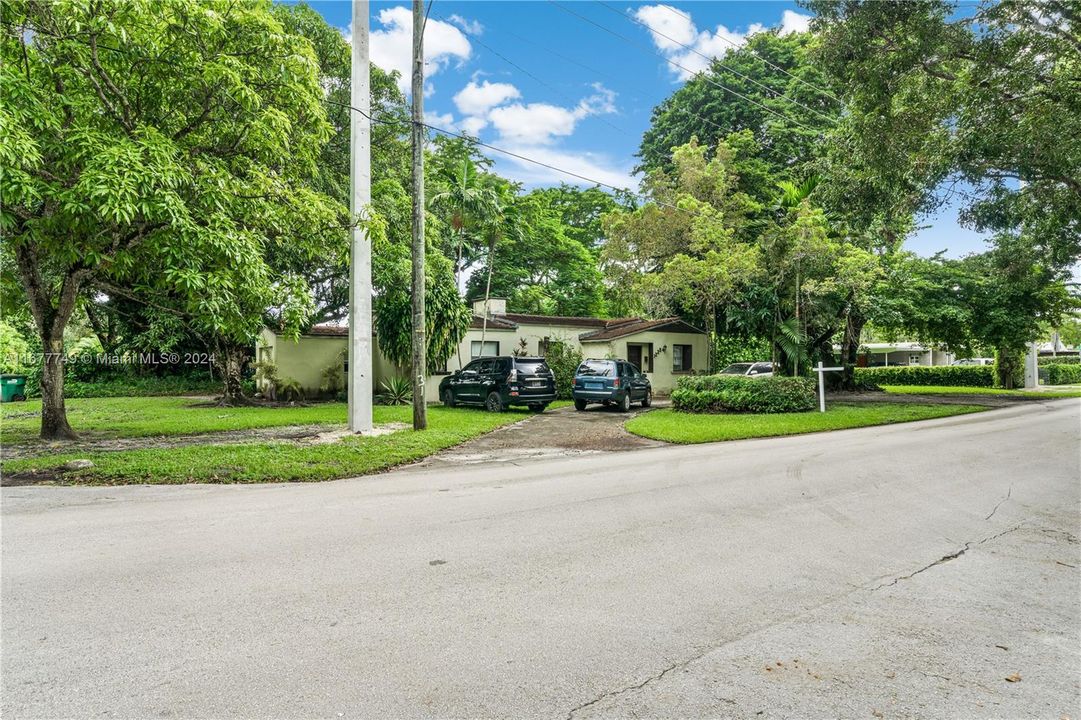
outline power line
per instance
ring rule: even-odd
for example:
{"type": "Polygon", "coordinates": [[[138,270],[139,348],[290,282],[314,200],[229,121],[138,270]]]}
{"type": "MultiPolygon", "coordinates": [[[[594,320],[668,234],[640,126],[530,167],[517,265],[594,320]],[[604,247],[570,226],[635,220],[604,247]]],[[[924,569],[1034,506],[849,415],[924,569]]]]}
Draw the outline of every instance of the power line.
{"type": "MultiPolygon", "coordinates": [[[[578,102],[563,91],[559,89],[527,70],[510,59],[497,50],[482,41],[473,35],[470,42],[474,42],[490,51],[509,65],[525,75],[556,93],[565,100],[572,103],[578,102]]],[[[617,131],[635,138],[635,134],[611,122],[599,114],[597,118],[617,131]]],[[[436,16],[440,20],[446,22],[443,18],[436,16]]]]}
{"type": "MultiPolygon", "coordinates": [[[[812,132],[819,132],[818,130],[778,112],[715,80],[704,74],[702,76],[707,82],[736,96],[790,123],[812,132]]],[[[611,29],[604,25],[578,13],[552,0],[547,1],[561,10],[586,22],[632,45],[641,48],[641,44],[611,29]]],[[[647,46],[646,51],[683,70],[691,75],[699,74],[681,64],[664,56],[647,46]]]]}
{"type": "MultiPolygon", "coordinates": [[[[418,125],[432,131],[451,137],[457,138],[473,144],[508,156],[513,158],[555,171],[580,180],[643,200],[647,202],[684,212],[699,218],[707,217],[700,213],[627,188],[613,185],[552,164],[483,142],[476,138],[449,130],[420,121],[415,121],[418,125]]],[[[412,122],[399,119],[386,119],[374,116],[346,103],[326,99],[326,102],[348,108],[359,113],[372,122],[397,125],[408,125],[412,122]]]]}
{"type": "MultiPolygon", "coordinates": [[[[781,67],[774,64],[747,45],[741,46],[718,33],[715,36],[737,49],[742,49],[746,50],[761,60],[768,66],[780,72],[802,84],[819,92],[838,103],[843,104],[843,101],[824,88],[806,81],[793,74],[781,67]]],[[[689,15],[671,6],[662,3],[659,6],[678,16],[683,18],[693,23],[693,18],[689,15]]]]}
{"type": "MultiPolygon", "coordinates": [[[[562,54],[522,35],[503,29],[502,33],[532,45],[547,53],[579,67],[598,76],[617,84],[622,83],[623,79],[617,78],[610,73],[598,70],[571,57],[562,54]]],[[[685,107],[680,106],[676,109],[722,131],[731,130],[718,123],[685,107]]]]}
{"type": "Polygon", "coordinates": [[[601,5],[614,13],[622,16],[655,34],[661,36],[706,60],[739,77],[758,86],[777,97],[785,100],[825,119],[831,123],[835,123],[835,119],[788,96],[743,73],[736,70],[726,65],[718,58],[709,56],[701,52],[692,46],[686,44],[652,27],[635,17],[613,7],[602,0],[596,0],[597,4],[601,5]]]}

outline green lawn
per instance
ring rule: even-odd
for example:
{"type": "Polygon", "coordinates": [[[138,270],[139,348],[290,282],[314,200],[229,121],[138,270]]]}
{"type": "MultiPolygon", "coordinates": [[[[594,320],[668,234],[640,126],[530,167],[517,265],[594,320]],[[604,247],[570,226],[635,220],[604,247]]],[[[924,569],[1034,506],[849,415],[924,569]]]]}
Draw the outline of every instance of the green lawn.
{"type": "MultiPolygon", "coordinates": [[[[166,484],[196,482],[237,483],[326,480],[370,473],[415,460],[528,416],[530,412],[521,409],[493,415],[480,409],[431,407],[429,411],[429,430],[422,432],[403,430],[376,437],[350,437],[331,444],[305,445],[287,441],[220,445],[200,444],[178,447],[99,452],[74,452],[3,462],[3,473],[19,473],[50,468],[80,457],[94,461],[94,468],[64,474],[63,482],[90,484],[166,484]]],[[[346,415],[343,404],[305,408],[245,408],[226,429],[234,429],[246,420],[249,428],[303,422],[343,423],[346,415]]],[[[376,422],[410,421],[410,407],[377,407],[376,422]]],[[[206,431],[206,426],[195,427],[193,418],[202,417],[196,408],[185,427],[179,424],[183,418],[176,416],[161,425],[177,432],[206,431]]],[[[135,428],[135,435],[148,435],[140,428],[135,428]]],[[[211,416],[215,426],[220,428],[216,421],[225,419],[211,416]]],[[[141,407],[137,401],[125,407],[141,407]]],[[[114,433],[118,425],[108,424],[114,433]]]]}
{"type": "Polygon", "coordinates": [[[1072,389],[1041,391],[1009,390],[997,388],[956,386],[923,386],[901,385],[882,385],[882,389],[889,394],[922,395],[998,395],[1025,398],[1043,398],[1048,399],[1081,397],[1081,390],[1072,389]]]}
{"type": "MultiPolygon", "coordinates": [[[[307,406],[287,407],[219,407],[207,404],[206,400],[178,397],[115,397],[71,399],[66,401],[69,422],[75,431],[89,439],[180,435],[296,425],[319,424],[345,424],[347,420],[345,403],[318,403],[307,406]]],[[[5,403],[1,406],[0,442],[7,443],[32,440],[37,437],[40,427],[41,400],[30,400],[25,402],[5,403]]],[[[374,414],[376,424],[399,420],[407,408],[376,406],[374,414]]]]}
{"type": "Polygon", "coordinates": [[[627,430],[638,435],[668,442],[686,444],[798,434],[905,422],[978,412],[987,409],[981,406],[886,403],[847,404],[835,403],[824,413],[817,412],[769,414],[690,414],[667,409],[651,411],[626,422],[627,430]]]}

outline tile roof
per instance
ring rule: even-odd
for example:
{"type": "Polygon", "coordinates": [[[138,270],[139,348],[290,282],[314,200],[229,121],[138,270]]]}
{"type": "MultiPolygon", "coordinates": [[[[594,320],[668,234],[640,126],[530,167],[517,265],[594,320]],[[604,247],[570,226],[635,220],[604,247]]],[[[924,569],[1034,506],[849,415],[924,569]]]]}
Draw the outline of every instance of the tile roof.
{"type": "Polygon", "coordinates": [[[516,323],[584,327],[604,327],[608,321],[599,318],[589,317],[552,316],[518,313],[506,313],[498,317],[504,318],[516,323]]]}
{"type": "MultiPolygon", "coordinates": [[[[499,330],[503,329],[508,330],[512,330],[517,329],[518,325],[514,322],[504,318],[506,317],[497,315],[488,317],[487,328],[499,330]]],[[[473,315],[470,324],[470,328],[475,329],[482,329],[484,326],[484,321],[482,317],[477,315],[473,315]]]]}
{"type": "Polygon", "coordinates": [[[651,330],[669,329],[677,332],[697,334],[703,334],[703,331],[690,325],[677,317],[670,317],[661,319],[651,320],[637,318],[614,321],[606,327],[592,332],[583,333],[579,337],[580,341],[584,342],[605,341],[651,330]]]}
{"type": "Polygon", "coordinates": [[[339,325],[320,324],[312,326],[308,331],[302,334],[309,336],[348,336],[348,325],[337,326],[339,325]]]}

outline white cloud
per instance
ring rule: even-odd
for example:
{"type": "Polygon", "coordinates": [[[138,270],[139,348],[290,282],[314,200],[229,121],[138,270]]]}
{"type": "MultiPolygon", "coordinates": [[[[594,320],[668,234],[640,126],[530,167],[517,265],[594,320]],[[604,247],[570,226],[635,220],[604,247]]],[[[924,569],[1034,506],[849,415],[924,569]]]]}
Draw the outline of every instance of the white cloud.
{"type": "Polygon", "coordinates": [[[510,100],[522,97],[519,91],[514,85],[507,83],[493,83],[486,80],[478,85],[475,81],[471,81],[460,91],[453,98],[455,105],[462,114],[472,116],[484,116],[489,110],[510,100]]]}
{"type": "Polygon", "coordinates": [[[557,138],[571,135],[580,120],[593,115],[608,114],[615,112],[615,93],[598,84],[594,84],[595,93],[583,99],[572,109],[545,103],[515,103],[494,108],[488,114],[487,119],[497,131],[501,140],[522,145],[549,145],[557,138]]]}
{"type": "MultiPolygon", "coordinates": [[[[412,11],[407,7],[400,6],[381,10],[377,19],[383,28],[370,31],[370,57],[372,62],[388,72],[399,71],[398,87],[404,92],[408,92],[411,82],[412,46],[412,11]]],[[[427,79],[439,72],[454,60],[461,62],[469,59],[473,48],[463,31],[447,22],[429,18],[425,26],[424,38],[425,48],[425,74],[427,79]]],[[[345,33],[347,41],[351,41],[351,27],[345,33]]]]}
{"type": "Polygon", "coordinates": [[[442,129],[454,131],[459,127],[458,123],[454,120],[454,116],[450,113],[441,114],[425,112],[425,123],[438,127],[442,129]]]}
{"type": "MultiPolygon", "coordinates": [[[[653,5],[639,7],[634,16],[648,27],[655,46],[670,60],[669,68],[682,81],[709,68],[711,58],[722,58],[729,51],[744,44],[748,37],[768,29],[763,24],[753,23],[743,32],[728,29],[723,25],[718,25],[715,31],[699,31],[689,15],[666,5],[653,5]]],[[[780,34],[807,31],[812,17],[789,10],[784,10],[779,28],[780,34]]]]}
{"type": "Polygon", "coordinates": [[[465,118],[461,123],[460,126],[463,132],[467,134],[475,137],[479,135],[480,131],[487,127],[488,123],[487,118],[474,116],[465,118]]]}
{"type": "MultiPolygon", "coordinates": [[[[588,152],[578,152],[535,146],[518,146],[513,144],[505,147],[509,150],[545,163],[612,186],[637,190],[637,184],[632,175],[633,169],[630,164],[620,164],[605,155],[588,152]]],[[[528,186],[538,186],[565,182],[578,185],[592,185],[593,183],[532,163],[496,153],[491,156],[496,160],[499,172],[510,179],[528,186]]]]}
{"type": "Polygon", "coordinates": [[[805,15],[787,9],[783,12],[780,30],[780,34],[784,35],[799,32],[804,32],[808,31],[810,26],[811,16],[805,15]]]}
{"type": "Polygon", "coordinates": [[[448,17],[449,21],[457,25],[468,34],[473,35],[481,35],[484,30],[484,26],[478,21],[472,21],[457,14],[453,14],[448,17]]]}

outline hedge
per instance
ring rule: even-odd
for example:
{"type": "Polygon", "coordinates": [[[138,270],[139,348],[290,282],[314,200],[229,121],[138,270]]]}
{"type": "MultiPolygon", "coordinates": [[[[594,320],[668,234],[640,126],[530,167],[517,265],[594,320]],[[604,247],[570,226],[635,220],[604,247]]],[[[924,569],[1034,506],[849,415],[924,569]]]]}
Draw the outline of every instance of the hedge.
{"type": "Polygon", "coordinates": [[[1049,364],[1040,366],[1041,374],[1046,370],[1046,383],[1050,385],[1081,384],[1081,364],[1049,364]]]}
{"type": "Polygon", "coordinates": [[[856,368],[854,378],[856,385],[864,389],[873,389],[882,385],[953,386],[980,387],[993,387],[995,383],[995,366],[905,366],[870,368],[856,368]]]}
{"type": "Polygon", "coordinates": [[[685,377],[680,380],[671,397],[674,409],[678,411],[708,413],[733,412],[777,413],[809,411],[816,406],[816,383],[809,378],[791,377],[775,377],[756,379],[738,376],[719,375],[685,377]]]}
{"type": "Polygon", "coordinates": [[[1040,356],[1038,359],[1038,363],[1041,367],[1048,365],[1069,365],[1081,363],[1081,358],[1076,354],[1068,355],[1049,356],[1040,356]]]}

